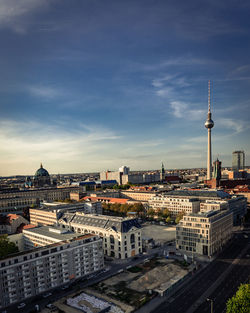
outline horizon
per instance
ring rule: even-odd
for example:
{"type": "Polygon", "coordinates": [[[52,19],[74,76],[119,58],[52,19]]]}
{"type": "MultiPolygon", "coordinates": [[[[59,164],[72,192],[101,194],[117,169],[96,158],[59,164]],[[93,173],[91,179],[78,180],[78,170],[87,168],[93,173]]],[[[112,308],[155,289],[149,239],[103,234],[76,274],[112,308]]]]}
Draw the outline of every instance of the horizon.
{"type": "Polygon", "coordinates": [[[0,141],[1,145],[0,164],[0,176],[11,176],[34,171],[38,168],[39,160],[44,160],[45,168],[54,173],[100,172],[108,168],[118,169],[121,164],[126,164],[135,171],[144,168],[159,168],[162,160],[166,168],[205,168],[207,160],[207,131],[204,125],[207,117],[208,103],[208,80],[213,84],[211,102],[212,118],[215,124],[212,130],[212,161],[219,157],[223,167],[231,167],[233,150],[245,150],[246,164],[250,164],[250,99],[249,94],[250,72],[250,4],[229,2],[224,0],[219,3],[213,0],[202,3],[196,0],[178,2],[143,0],[126,2],[110,0],[104,1],[56,0],[18,1],[0,2],[0,34],[1,38],[0,61],[1,66],[0,83],[0,141]]]}

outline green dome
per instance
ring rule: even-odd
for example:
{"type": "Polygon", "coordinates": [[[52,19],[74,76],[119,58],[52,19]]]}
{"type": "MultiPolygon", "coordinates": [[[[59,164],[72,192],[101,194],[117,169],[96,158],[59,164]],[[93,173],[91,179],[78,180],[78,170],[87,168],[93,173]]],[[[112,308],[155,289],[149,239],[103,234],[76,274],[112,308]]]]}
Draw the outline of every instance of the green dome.
{"type": "Polygon", "coordinates": [[[35,177],[48,176],[49,176],[49,174],[47,170],[43,168],[42,163],[40,167],[37,171],[36,170],[35,177]]]}

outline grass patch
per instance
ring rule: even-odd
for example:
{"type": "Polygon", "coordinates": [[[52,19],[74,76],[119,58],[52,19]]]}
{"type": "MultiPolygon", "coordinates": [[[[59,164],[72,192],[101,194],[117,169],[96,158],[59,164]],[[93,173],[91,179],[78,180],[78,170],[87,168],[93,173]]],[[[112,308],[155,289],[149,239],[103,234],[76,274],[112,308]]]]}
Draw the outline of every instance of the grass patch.
{"type": "Polygon", "coordinates": [[[136,266],[132,267],[126,270],[132,273],[137,273],[142,271],[142,268],[138,267],[139,266],[136,266]]]}

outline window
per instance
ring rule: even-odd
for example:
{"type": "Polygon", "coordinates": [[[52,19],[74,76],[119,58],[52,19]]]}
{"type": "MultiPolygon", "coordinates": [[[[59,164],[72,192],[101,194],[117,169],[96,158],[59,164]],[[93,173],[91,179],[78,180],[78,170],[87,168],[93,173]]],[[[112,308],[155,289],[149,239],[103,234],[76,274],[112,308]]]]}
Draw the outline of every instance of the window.
{"type": "Polygon", "coordinates": [[[135,235],[133,234],[131,234],[130,239],[131,244],[135,242],[135,235]]]}
{"type": "Polygon", "coordinates": [[[110,235],[110,243],[113,244],[114,244],[114,236],[112,235],[110,235]]]}

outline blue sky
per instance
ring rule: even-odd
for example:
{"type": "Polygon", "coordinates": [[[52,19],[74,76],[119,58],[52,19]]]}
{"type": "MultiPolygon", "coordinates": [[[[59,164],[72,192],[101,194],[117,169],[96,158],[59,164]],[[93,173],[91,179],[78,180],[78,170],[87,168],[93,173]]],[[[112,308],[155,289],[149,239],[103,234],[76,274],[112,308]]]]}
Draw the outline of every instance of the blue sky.
{"type": "Polygon", "coordinates": [[[248,166],[250,162],[250,96],[250,22],[249,18],[250,6],[247,1],[172,1],[164,0],[160,1],[63,0],[0,0],[0,141],[1,145],[0,162],[0,175],[33,174],[41,162],[50,173],[62,173],[99,171],[107,169],[114,170],[125,164],[133,170],[160,168],[162,160],[167,168],[206,167],[207,132],[204,126],[207,109],[207,85],[209,79],[213,81],[213,99],[212,108],[215,125],[212,132],[213,159],[218,156],[224,166],[230,166],[232,151],[242,149],[246,152],[248,166]]]}

